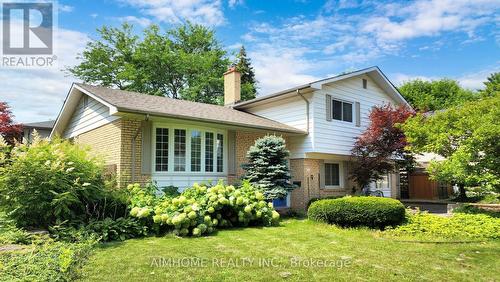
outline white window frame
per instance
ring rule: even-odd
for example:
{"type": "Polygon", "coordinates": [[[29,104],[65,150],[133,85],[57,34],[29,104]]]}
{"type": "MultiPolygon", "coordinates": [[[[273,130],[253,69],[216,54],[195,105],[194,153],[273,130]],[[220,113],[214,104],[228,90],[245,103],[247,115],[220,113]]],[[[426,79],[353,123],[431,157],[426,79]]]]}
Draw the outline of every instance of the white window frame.
{"type": "Polygon", "coordinates": [[[344,187],[344,171],[343,162],[337,161],[325,160],[324,163],[324,169],[325,173],[324,177],[325,189],[340,189],[344,187]],[[327,185],[326,182],[326,165],[329,164],[338,164],[339,168],[339,185],[327,185]]]}
{"type": "Polygon", "coordinates": [[[217,177],[227,176],[228,154],[228,135],[226,130],[181,124],[163,123],[153,123],[153,127],[151,132],[152,136],[152,153],[151,161],[152,163],[153,173],[157,175],[203,175],[217,177]],[[214,141],[214,161],[213,159],[214,172],[205,172],[205,132],[210,132],[214,133],[214,140],[216,140],[217,133],[223,135],[223,172],[217,172],[217,157],[216,151],[217,147],[214,141]],[[169,152],[168,157],[168,171],[156,171],[156,128],[167,128],[169,131],[169,143],[168,148],[169,152]],[[186,130],[186,154],[185,171],[174,171],[174,135],[175,129],[186,130]],[[191,131],[200,131],[202,135],[201,150],[201,171],[191,171],[191,131]]]}
{"type": "Polygon", "coordinates": [[[331,115],[332,121],[335,121],[348,123],[353,124],[355,119],[355,101],[353,101],[342,99],[332,96],[331,107],[331,115]],[[351,112],[351,121],[347,121],[343,120],[343,103],[341,108],[342,110],[341,117],[342,119],[341,120],[335,119],[333,114],[334,108],[334,101],[351,104],[352,107],[351,112]]]}
{"type": "Polygon", "coordinates": [[[392,174],[388,173],[385,175],[387,178],[388,187],[384,187],[379,189],[376,187],[377,182],[381,180],[379,180],[370,182],[369,186],[371,191],[381,190],[382,191],[387,190],[391,191],[392,187],[391,186],[391,175],[392,174]]]}

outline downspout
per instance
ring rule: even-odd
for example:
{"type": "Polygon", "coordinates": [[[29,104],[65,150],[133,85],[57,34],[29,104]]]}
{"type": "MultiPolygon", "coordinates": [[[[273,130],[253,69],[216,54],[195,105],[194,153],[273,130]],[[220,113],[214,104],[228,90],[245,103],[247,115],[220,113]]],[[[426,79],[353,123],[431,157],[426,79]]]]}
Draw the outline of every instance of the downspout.
{"type": "Polygon", "coordinates": [[[310,103],[303,95],[300,91],[301,90],[297,89],[296,92],[306,103],[306,123],[307,121],[306,130],[309,135],[310,125],[310,103]]]}
{"type": "MultiPolygon", "coordinates": [[[[135,134],[132,139],[132,151],[131,170],[131,181],[133,184],[136,180],[136,144],[137,138],[142,130],[143,126],[143,124],[141,121],[140,125],[136,131],[135,134]]],[[[148,121],[149,119],[149,115],[148,113],[145,117],[145,121],[148,121]]]]}

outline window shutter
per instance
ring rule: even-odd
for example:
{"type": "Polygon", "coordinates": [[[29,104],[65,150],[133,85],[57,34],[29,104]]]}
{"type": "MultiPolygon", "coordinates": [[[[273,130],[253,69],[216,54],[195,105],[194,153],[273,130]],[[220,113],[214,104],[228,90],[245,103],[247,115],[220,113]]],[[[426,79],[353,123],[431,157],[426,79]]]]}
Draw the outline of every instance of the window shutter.
{"type": "Polygon", "coordinates": [[[148,121],[143,121],[142,124],[142,136],[141,153],[141,173],[144,174],[151,174],[152,168],[151,154],[152,154],[151,148],[152,146],[151,138],[152,132],[152,123],[148,121]]]}
{"type": "Polygon", "coordinates": [[[355,117],[356,115],[355,123],[357,127],[360,127],[361,125],[361,117],[360,108],[360,104],[359,102],[355,102],[355,117]]]}
{"type": "Polygon", "coordinates": [[[326,119],[327,121],[331,121],[332,119],[332,96],[327,94],[325,95],[326,99],[326,119]]]}
{"type": "Polygon", "coordinates": [[[324,189],[325,187],[325,167],[324,162],[322,159],[320,162],[320,176],[319,174],[320,182],[320,189],[324,189]]]}

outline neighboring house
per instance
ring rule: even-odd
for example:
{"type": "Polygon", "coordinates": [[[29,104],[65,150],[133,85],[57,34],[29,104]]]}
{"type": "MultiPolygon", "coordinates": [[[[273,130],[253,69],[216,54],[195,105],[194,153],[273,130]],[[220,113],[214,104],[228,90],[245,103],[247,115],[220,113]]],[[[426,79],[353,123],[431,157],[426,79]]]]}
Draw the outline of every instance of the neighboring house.
{"type": "Polygon", "coordinates": [[[48,121],[39,122],[27,123],[23,124],[23,138],[27,140],[29,142],[31,142],[33,137],[33,132],[36,130],[40,137],[44,138],[48,138],[50,135],[55,123],[55,120],[50,120],[48,121]]]}
{"type": "MultiPolygon", "coordinates": [[[[283,136],[291,153],[290,164],[293,181],[300,186],[282,203],[295,209],[305,209],[311,198],[350,194],[355,185],[348,177],[350,167],[350,153],[355,137],[362,133],[369,123],[368,114],[373,106],[389,103],[399,105],[407,103],[377,66],[313,82],[248,101],[240,102],[240,74],[232,68],[224,74],[224,94],[225,106],[220,106],[173,99],[75,83],[70,90],[51,135],[60,135],[80,143],[91,145],[95,151],[105,156],[110,169],[116,172],[120,185],[132,182],[156,181],[160,186],[174,185],[182,189],[196,182],[224,180],[231,183],[240,178],[244,172],[240,166],[246,162],[246,152],[256,139],[267,134],[275,134],[283,136]]],[[[385,196],[399,198],[398,174],[390,174],[383,180],[373,184],[374,188],[382,189],[385,196]]]]}

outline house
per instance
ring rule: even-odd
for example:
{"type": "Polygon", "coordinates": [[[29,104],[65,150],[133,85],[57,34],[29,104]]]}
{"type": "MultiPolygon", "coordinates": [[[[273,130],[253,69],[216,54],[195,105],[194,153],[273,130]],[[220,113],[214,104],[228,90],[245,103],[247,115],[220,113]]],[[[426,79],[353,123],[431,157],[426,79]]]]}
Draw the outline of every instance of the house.
{"type": "Polygon", "coordinates": [[[36,131],[41,138],[45,138],[49,137],[54,126],[55,122],[54,120],[50,120],[48,121],[39,122],[27,123],[23,124],[23,138],[30,142],[32,141],[34,131],[36,131]]]}
{"type": "MultiPolygon", "coordinates": [[[[373,106],[388,103],[397,105],[408,104],[378,67],[371,67],[302,85],[248,101],[240,102],[240,74],[233,68],[224,74],[224,106],[210,105],[76,83],[72,85],[50,136],[60,135],[77,143],[90,145],[96,152],[105,156],[108,168],[116,173],[120,184],[154,181],[160,186],[171,185],[184,188],[198,182],[223,179],[230,184],[243,175],[241,164],[246,163],[246,152],[256,139],[269,134],[275,134],[283,136],[291,153],[289,161],[293,180],[298,186],[282,204],[295,209],[305,209],[311,198],[350,194],[355,185],[348,177],[351,166],[349,160],[354,138],[363,132],[369,122],[368,115],[373,106]]],[[[383,180],[373,183],[372,187],[383,191],[385,197],[399,198],[398,174],[389,174],[383,180]]]]}

